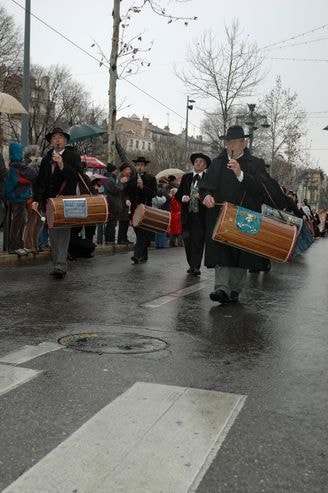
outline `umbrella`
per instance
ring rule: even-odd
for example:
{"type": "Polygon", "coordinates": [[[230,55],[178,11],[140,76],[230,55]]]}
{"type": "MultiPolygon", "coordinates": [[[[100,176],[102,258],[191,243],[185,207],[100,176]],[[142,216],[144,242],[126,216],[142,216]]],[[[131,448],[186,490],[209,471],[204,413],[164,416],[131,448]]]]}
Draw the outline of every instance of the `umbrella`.
{"type": "Polygon", "coordinates": [[[98,180],[102,182],[107,181],[110,179],[110,178],[103,175],[99,173],[86,172],[86,174],[90,179],[91,181],[98,180]]]}
{"type": "Polygon", "coordinates": [[[85,162],[87,166],[87,167],[98,168],[107,168],[107,165],[95,157],[90,156],[86,155],[81,155],[81,162],[85,162]]]}
{"type": "Polygon", "coordinates": [[[12,114],[26,114],[27,112],[23,106],[17,99],[10,95],[9,94],[0,92],[0,113],[3,112],[3,113],[12,114]]]}
{"type": "Polygon", "coordinates": [[[108,131],[107,130],[91,124],[78,124],[73,126],[68,129],[68,133],[70,134],[70,142],[74,142],[81,141],[85,140],[89,138],[97,137],[106,133],[108,131]]]}
{"type": "Polygon", "coordinates": [[[185,173],[183,170],[175,168],[169,168],[164,170],[163,170],[156,175],[156,179],[158,180],[162,178],[166,178],[170,175],[174,175],[177,179],[178,178],[182,177],[185,173]]]}

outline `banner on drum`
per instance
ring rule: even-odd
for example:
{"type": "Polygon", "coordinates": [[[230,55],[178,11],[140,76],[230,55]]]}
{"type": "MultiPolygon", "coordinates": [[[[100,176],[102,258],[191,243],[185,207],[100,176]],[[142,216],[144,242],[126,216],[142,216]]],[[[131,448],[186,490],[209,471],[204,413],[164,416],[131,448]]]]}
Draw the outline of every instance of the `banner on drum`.
{"type": "Polygon", "coordinates": [[[69,198],[71,199],[63,199],[64,211],[64,218],[87,218],[88,216],[88,211],[87,202],[85,198],[73,198],[75,199],[69,198]]]}

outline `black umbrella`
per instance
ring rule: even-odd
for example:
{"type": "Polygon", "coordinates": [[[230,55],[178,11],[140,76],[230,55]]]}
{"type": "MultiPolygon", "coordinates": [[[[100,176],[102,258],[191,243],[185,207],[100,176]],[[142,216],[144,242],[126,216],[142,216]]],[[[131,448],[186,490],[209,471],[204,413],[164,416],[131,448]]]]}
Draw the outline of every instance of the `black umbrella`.
{"type": "Polygon", "coordinates": [[[91,138],[97,137],[106,133],[108,130],[101,128],[96,125],[90,124],[79,124],[73,126],[68,129],[68,133],[70,134],[70,142],[72,143],[85,140],[91,138]]]}

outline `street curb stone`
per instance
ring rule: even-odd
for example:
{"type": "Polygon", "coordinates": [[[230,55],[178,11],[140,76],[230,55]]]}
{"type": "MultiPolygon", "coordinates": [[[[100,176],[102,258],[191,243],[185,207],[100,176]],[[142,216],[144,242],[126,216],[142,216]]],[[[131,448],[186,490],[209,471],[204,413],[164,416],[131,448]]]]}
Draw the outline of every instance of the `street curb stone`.
{"type": "MultiPolygon", "coordinates": [[[[6,252],[0,252],[0,267],[14,267],[18,266],[38,264],[47,262],[51,260],[51,252],[41,252],[37,255],[30,254],[23,256],[19,256],[15,254],[9,254],[6,252]]],[[[121,253],[133,250],[134,245],[97,245],[94,255],[96,256],[101,255],[112,255],[117,253],[121,253]]]]}

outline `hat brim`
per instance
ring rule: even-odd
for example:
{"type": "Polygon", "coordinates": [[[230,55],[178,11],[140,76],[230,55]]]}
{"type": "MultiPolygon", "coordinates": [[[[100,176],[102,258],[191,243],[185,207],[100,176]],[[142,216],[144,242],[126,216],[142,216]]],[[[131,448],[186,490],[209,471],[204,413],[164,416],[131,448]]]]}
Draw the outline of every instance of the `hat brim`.
{"type": "Polygon", "coordinates": [[[250,135],[248,134],[244,134],[246,135],[233,137],[223,136],[219,136],[219,138],[226,141],[235,140],[244,139],[250,137],[250,135]]]}
{"type": "Polygon", "coordinates": [[[148,164],[150,161],[151,160],[147,160],[144,156],[139,156],[135,159],[131,161],[135,163],[141,162],[140,163],[148,164]]]}
{"type": "Polygon", "coordinates": [[[51,132],[47,134],[46,134],[45,138],[50,144],[52,136],[57,133],[64,135],[67,140],[68,143],[70,139],[70,135],[67,133],[63,131],[59,132],[51,132]]]}
{"type": "Polygon", "coordinates": [[[206,164],[206,168],[208,168],[211,163],[211,159],[208,155],[201,153],[194,153],[190,155],[190,160],[194,165],[194,162],[197,158],[201,158],[205,160],[206,164]]]}

